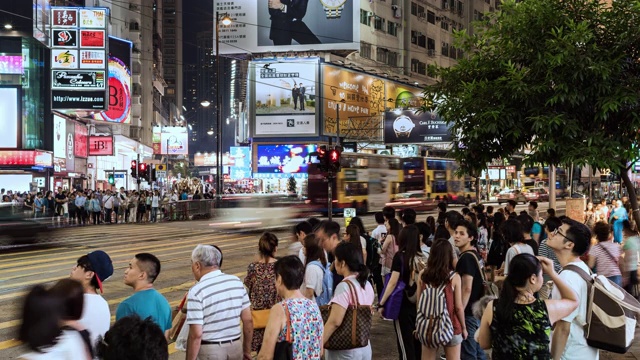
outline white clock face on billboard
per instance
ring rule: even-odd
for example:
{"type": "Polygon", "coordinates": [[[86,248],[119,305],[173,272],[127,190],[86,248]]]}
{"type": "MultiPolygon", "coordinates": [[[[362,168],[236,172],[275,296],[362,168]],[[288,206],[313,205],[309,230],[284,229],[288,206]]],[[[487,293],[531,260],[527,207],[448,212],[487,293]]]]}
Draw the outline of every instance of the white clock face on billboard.
{"type": "Polygon", "coordinates": [[[335,8],[341,6],[346,3],[346,0],[321,0],[321,3],[325,6],[329,8],[335,8]]]}

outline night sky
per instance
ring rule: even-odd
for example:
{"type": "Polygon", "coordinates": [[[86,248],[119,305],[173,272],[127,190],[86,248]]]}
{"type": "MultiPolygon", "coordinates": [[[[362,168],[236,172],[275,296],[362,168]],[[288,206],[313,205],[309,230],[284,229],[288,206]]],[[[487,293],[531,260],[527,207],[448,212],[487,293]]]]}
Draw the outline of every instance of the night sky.
{"type": "Polygon", "coordinates": [[[188,64],[194,64],[197,62],[196,55],[197,57],[196,36],[197,32],[213,29],[213,0],[183,0],[183,55],[185,67],[188,64]]]}

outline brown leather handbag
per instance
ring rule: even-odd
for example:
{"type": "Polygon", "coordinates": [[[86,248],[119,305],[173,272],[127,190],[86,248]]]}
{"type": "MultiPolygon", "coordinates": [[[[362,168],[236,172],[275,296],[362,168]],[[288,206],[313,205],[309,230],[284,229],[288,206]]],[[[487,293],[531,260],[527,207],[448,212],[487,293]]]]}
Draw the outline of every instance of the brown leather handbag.
{"type": "MultiPolygon", "coordinates": [[[[323,348],[330,350],[344,350],[364,347],[368,345],[370,336],[373,314],[372,307],[368,305],[360,305],[357,293],[352,282],[348,280],[343,280],[349,287],[351,295],[351,299],[355,300],[355,304],[350,304],[345,313],[342,323],[331,336],[323,348]]],[[[320,308],[323,320],[325,324],[329,317],[331,309],[331,304],[320,308]]]]}

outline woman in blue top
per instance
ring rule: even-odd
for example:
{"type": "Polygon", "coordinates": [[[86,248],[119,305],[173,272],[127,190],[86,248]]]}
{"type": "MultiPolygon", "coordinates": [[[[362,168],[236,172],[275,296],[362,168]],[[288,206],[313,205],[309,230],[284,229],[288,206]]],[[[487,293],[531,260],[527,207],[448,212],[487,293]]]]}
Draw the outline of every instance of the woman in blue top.
{"type": "Polygon", "coordinates": [[[628,219],[628,215],[626,210],[623,206],[622,201],[618,200],[615,203],[615,207],[611,214],[609,219],[609,223],[613,224],[614,243],[615,242],[619,244],[622,243],[623,235],[623,221],[628,219]]]}

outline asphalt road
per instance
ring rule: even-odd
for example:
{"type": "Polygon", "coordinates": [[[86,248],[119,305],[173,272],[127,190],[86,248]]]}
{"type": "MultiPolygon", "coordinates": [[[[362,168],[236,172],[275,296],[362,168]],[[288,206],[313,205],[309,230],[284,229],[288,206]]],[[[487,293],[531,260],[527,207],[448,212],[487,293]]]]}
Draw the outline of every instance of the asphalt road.
{"type": "MultiPolygon", "coordinates": [[[[169,300],[172,306],[178,305],[185,293],[194,283],[190,265],[190,253],[198,243],[215,244],[221,247],[224,256],[223,271],[243,278],[248,265],[257,254],[259,232],[223,233],[212,230],[208,221],[192,221],[154,224],[127,224],[74,227],[58,229],[50,235],[51,244],[45,246],[16,249],[0,253],[0,359],[15,359],[27,350],[15,339],[20,320],[21,304],[25,295],[33,285],[43,283],[51,284],[57,280],[68,276],[78,257],[97,249],[104,250],[111,256],[115,270],[113,276],[104,283],[105,297],[113,314],[121,301],[133,293],[123,282],[124,270],[133,255],[140,252],[150,252],[158,256],[162,263],[162,270],[154,286],[169,300]]],[[[375,319],[371,341],[375,359],[397,359],[395,336],[391,323],[375,319]]],[[[291,238],[290,229],[275,231],[281,242],[281,248],[286,247],[291,238]]],[[[372,214],[363,217],[366,228],[371,231],[375,226],[372,214]]],[[[183,358],[184,354],[177,351],[170,345],[171,359],[183,358]]],[[[419,213],[418,220],[423,222],[426,217],[435,213],[419,213]]],[[[564,202],[558,202],[558,211],[563,212],[564,202]]],[[[546,211],[546,204],[541,204],[540,212],[546,211]]],[[[519,205],[517,210],[526,209],[525,205],[519,205]]],[[[343,218],[335,218],[343,225],[343,218]]]]}

